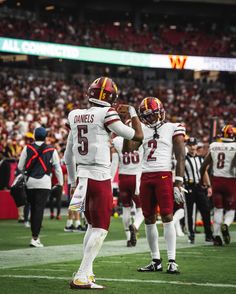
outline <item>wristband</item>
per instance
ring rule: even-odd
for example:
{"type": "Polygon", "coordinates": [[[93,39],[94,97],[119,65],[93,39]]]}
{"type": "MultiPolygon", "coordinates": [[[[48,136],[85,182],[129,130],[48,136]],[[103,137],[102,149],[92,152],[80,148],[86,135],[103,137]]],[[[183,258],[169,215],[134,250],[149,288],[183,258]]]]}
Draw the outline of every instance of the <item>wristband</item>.
{"type": "Polygon", "coordinates": [[[179,181],[183,183],[183,177],[177,176],[175,176],[175,181],[179,181]]]}
{"type": "Polygon", "coordinates": [[[76,182],[74,182],[70,184],[70,188],[76,188],[77,185],[76,182]]]}
{"type": "Polygon", "coordinates": [[[135,108],[133,106],[129,106],[129,113],[131,118],[136,117],[137,117],[137,114],[135,108]]]}

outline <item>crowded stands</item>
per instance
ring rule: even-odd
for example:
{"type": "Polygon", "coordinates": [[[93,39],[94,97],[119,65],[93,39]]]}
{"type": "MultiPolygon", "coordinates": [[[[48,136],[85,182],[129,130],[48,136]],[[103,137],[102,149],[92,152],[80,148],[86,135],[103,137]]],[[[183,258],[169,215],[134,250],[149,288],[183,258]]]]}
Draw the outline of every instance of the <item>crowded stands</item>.
{"type": "MultiPolygon", "coordinates": [[[[34,128],[40,125],[50,126],[49,135],[49,140],[57,146],[58,150],[64,151],[67,134],[65,125],[68,112],[73,108],[78,107],[87,107],[84,102],[85,94],[85,90],[91,78],[83,75],[77,77],[69,83],[62,79],[51,79],[44,77],[39,78],[40,72],[34,74],[9,71],[0,74],[0,128],[1,134],[0,151],[1,157],[10,158],[18,158],[26,139],[32,136],[34,128]]],[[[145,96],[153,96],[160,97],[164,103],[165,108],[168,109],[168,118],[172,121],[183,121],[186,125],[187,133],[207,141],[209,139],[210,127],[210,118],[214,116],[220,116],[222,125],[226,121],[236,124],[235,120],[236,108],[234,102],[236,98],[234,94],[225,88],[223,83],[191,82],[186,82],[179,80],[168,85],[163,81],[159,81],[151,85],[147,83],[146,86],[131,80],[117,79],[120,93],[119,97],[119,101],[123,103],[131,103],[136,107],[145,96]]]]}
{"type": "Polygon", "coordinates": [[[154,23],[145,22],[138,26],[130,22],[104,22],[88,21],[84,22],[76,19],[71,16],[53,14],[41,20],[32,18],[20,19],[5,17],[1,18],[0,37],[8,37],[41,41],[103,48],[112,49],[161,54],[180,54],[189,55],[235,57],[236,53],[235,40],[236,25],[229,23],[220,24],[216,22],[210,23],[206,20],[201,22],[197,21],[162,19],[154,23]]]}

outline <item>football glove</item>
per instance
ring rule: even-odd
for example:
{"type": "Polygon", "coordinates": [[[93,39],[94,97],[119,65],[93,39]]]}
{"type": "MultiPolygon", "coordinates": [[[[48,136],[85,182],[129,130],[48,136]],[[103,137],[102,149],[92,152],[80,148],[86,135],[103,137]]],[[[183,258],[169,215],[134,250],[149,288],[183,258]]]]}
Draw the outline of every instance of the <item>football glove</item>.
{"type": "Polygon", "coordinates": [[[185,202],[184,193],[185,191],[187,194],[187,190],[182,187],[179,187],[175,186],[174,189],[174,198],[176,203],[178,204],[183,203],[185,202]]]}

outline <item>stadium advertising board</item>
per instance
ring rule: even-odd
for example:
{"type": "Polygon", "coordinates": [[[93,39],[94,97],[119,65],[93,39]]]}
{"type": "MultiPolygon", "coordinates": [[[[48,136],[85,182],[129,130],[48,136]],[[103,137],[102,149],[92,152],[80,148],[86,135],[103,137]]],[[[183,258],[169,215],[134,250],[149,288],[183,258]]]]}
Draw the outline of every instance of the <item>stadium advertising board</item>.
{"type": "Polygon", "coordinates": [[[229,71],[236,72],[236,58],[203,57],[201,56],[171,55],[140,53],[114,50],[94,48],[89,47],[75,46],[60,44],[17,39],[0,37],[0,52],[14,53],[48,57],[75,60],[113,64],[132,66],[155,68],[177,69],[200,70],[223,71],[229,71]]]}

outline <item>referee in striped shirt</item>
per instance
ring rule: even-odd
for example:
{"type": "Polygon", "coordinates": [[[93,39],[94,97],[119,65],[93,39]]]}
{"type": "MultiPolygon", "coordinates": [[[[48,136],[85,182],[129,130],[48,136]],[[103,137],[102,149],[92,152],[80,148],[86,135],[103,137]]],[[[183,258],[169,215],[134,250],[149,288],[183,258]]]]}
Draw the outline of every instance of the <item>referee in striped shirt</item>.
{"type": "Polygon", "coordinates": [[[208,198],[207,188],[209,183],[206,178],[206,182],[204,187],[199,184],[200,178],[200,168],[203,161],[203,157],[197,155],[197,141],[195,137],[190,137],[187,141],[187,152],[185,160],[185,174],[184,179],[185,187],[188,192],[186,195],[187,224],[189,242],[193,244],[195,240],[195,217],[194,204],[196,204],[196,208],[200,211],[204,225],[205,237],[205,242],[213,242],[211,226],[210,217],[210,202],[208,198]]]}

